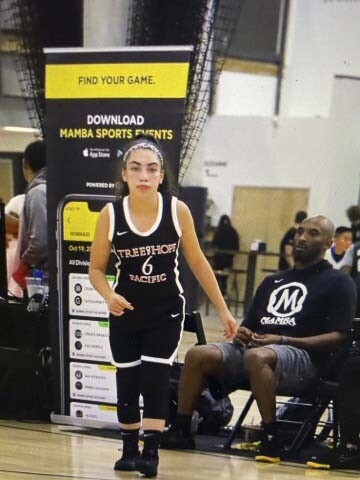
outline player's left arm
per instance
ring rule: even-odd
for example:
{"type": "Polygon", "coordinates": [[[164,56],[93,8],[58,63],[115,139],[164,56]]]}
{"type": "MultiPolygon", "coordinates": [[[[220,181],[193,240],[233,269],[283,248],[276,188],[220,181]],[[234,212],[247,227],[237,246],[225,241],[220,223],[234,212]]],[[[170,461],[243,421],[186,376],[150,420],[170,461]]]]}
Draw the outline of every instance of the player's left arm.
{"type": "Polygon", "coordinates": [[[180,227],[182,232],[181,241],[182,252],[190,268],[199,282],[212,303],[213,303],[218,312],[225,329],[225,336],[228,338],[233,338],[237,330],[237,324],[226,304],[219,288],[218,283],[211,267],[200,246],[196,234],[193,219],[189,209],[182,201],[177,201],[177,211],[180,227]]]}

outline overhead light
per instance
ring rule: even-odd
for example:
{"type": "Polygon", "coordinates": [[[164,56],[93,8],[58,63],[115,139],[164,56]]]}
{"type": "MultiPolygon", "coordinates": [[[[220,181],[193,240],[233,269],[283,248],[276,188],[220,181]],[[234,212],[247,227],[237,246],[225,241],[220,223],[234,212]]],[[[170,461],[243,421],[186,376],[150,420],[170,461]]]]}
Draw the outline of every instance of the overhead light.
{"type": "Polygon", "coordinates": [[[3,126],[3,130],[12,132],[25,133],[30,133],[39,134],[39,130],[34,128],[26,127],[9,126],[5,126],[4,128],[3,126]]]}

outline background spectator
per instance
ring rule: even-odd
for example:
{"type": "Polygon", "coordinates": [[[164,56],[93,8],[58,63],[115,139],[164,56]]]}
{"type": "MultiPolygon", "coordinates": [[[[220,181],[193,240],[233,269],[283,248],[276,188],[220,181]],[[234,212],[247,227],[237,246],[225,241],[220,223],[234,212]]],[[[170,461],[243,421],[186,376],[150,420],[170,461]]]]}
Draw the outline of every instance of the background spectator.
{"type": "Polygon", "coordinates": [[[297,226],[305,219],[307,218],[307,213],[304,211],[298,211],[295,216],[294,224],[284,235],[281,241],[280,246],[280,255],[278,267],[279,270],[285,270],[294,266],[293,251],[293,242],[297,226]]]}
{"type": "Polygon", "coordinates": [[[343,264],[343,260],[345,253],[352,243],[352,233],[351,228],[343,226],[336,227],[333,245],[328,249],[325,255],[325,259],[332,264],[333,268],[337,269],[341,268],[343,264]]]}
{"type": "Polygon", "coordinates": [[[349,207],[346,211],[346,214],[348,218],[351,223],[352,236],[353,242],[359,241],[360,239],[360,206],[358,205],[354,205],[349,207]]]}
{"type": "Polygon", "coordinates": [[[15,196],[9,200],[5,207],[6,221],[7,247],[6,251],[7,261],[8,290],[13,296],[22,297],[22,290],[12,277],[15,267],[15,262],[17,246],[19,223],[19,218],[23,209],[25,194],[21,194],[15,196]]]}
{"type": "Polygon", "coordinates": [[[341,269],[347,273],[349,273],[353,279],[356,285],[357,289],[357,300],[356,317],[360,317],[360,241],[356,241],[358,242],[353,243],[347,251],[343,259],[341,269]]]}
{"type": "MultiPolygon", "coordinates": [[[[214,256],[214,261],[213,266],[214,270],[222,270],[225,268],[232,268],[233,265],[234,253],[230,253],[239,250],[239,236],[235,228],[231,225],[231,221],[228,215],[221,215],[212,243],[215,248],[219,250],[228,250],[231,252],[223,252],[217,251],[214,256]]],[[[221,292],[225,296],[227,289],[227,276],[223,275],[216,275],[221,292]]]]}
{"type": "Polygon", "coordinates": [[[20,228],[15,271],[13,275],[14,278],[21,288],[25,289],[25,278],[28,274],[31,267],[38,268],[47,271],[47,214],[46,191],[46,168],[45,145],[42,140],[38,140],[29,144],[25,149],[23,163],[23,170],[24,176],[28,183],[25,193],[25,199],[23,211],[20,220],[20,228]]]}

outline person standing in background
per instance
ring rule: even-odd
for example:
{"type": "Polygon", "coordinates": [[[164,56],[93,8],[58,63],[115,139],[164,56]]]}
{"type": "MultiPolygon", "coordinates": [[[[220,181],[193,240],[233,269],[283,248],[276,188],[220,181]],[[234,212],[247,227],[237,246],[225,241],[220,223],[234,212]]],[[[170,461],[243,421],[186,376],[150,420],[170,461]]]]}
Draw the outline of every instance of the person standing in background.
{"type": "Polygon", "coordinates": [[[19,225],[19,221],[23,208],[25,198],[25,194],[20,194],[11,198],[5,207],[6,218],[5,219],[7,240],[6,252],[7,262],[8,290],[11,295],[18,297],[22,297],[23,291],[15,281],[12,276],[15,268],[16,255],[18,238],[19,225]]]}
{"type": "Polygon", "coordinates": [[[24,208],[20,217],[20,226],[15,269],[13,277],[20,287],[24,289],[26,286],[25,278],[29,273],[32,267],[40,269],[47,272],[48,263],[47,242],[47,212],[46,189],[46,165],[45,144],[43,140],[38,140],[29,144],[25,149],[23,161],[23,173],[28,185],[25,192],[24,208]]]}
{"type": "MultiPolygon", "coordinates": [[[[215,252],[213,263],[214,271],[232,268],[234,256],[234,252],[239,250],[239,236],[235,228],[231,225],[231,221],[229,215],[221,215],[218,225],[213,238],[212,244],[218,251],[215,252]]],[[[226,295],[227,289],[227,276],[223,275],[216,275],[222,295],[226,295]]]]}
{"type": "Polygon", "coordinates": [[[278,267],[279,272],[293,267],[295,263],[293,257],[293,242],[296,230],[300,223],[307,218],[307,213],[304,211],[298,211],[295,216],[294,224],[284,235],[281,241],[280,246],[280,255],[278,267]]]}
{"type": "Polygon", "coordinates": [[[351,224],[352,236],[353,243],[354,242],[360,241],[360,206],[358,205],[354,205],[349,207],[348,207],[346,211],[346,214],[351,224]]]}

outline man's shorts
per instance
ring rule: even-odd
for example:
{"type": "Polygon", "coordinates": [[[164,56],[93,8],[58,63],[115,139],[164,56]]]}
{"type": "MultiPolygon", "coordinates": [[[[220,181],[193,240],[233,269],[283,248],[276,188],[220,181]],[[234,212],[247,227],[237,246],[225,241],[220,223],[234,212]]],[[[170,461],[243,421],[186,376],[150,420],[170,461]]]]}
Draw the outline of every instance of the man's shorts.
{"type": "MultiPolygon", "coordinates": [[[[277,382],[277,393],[293,395],[295,393],[301,393],[309,390],[318,379],[318,373],[316,368],[312,362],[307,351],[287,345],[268,345],[264,348],[269,348],[275,352],[277,356],[277,361],[275,371],[275,375],[277,382]]],[[[244,366],[243,355],[249,348],[233,343],[225,342],[223,343],[212,343],[221,351],[223,358],[225,370],[224,375],[217,379],[219,385],[216,387],[216,382],[210,381],[210,389],[216,396],[216,388],[218,388],[224,396],[238,389],[250,388],[249,378],[244,366]]]]}

